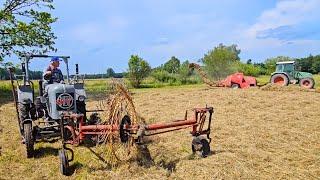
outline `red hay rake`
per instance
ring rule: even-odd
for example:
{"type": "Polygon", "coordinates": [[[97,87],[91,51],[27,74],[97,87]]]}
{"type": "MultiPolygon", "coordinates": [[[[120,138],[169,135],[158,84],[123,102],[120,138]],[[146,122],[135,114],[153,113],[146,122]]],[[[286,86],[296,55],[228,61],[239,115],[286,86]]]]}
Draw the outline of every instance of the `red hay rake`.
{"type": "MultiPolygon", "coordinates": [[[[208,156],[210,152],[210,147],[209,145],[211,141],[210,134],[210,128],[212,120],[213,109],[212,107],[198,108],[193,108],[193,116],[188,119],[186,111],[184,119],[167,122],[155,123],[151,124],[139,123],[134,119],[137,119],[131,97],[129,97],[127,92],[123,87],[119,89],[124,98],[130,102],[126,106],[127,109],[133,109],[133,113],[127,112],[123,113],[123,108],[118,108],[119,112],[109,116],[113,119],[107,123],[90,125],[85,122],[83,114],[77,114],[69,112],[64,113],[60,121],[60,126],[62,138],[62,150],[59,151],[60,163],[60,169],[63,175],[69,174],[69,162],[73,161],[74,157],[73,149],[67,147],[68,144],[76,146],[84,142],[85,139],[89,137],[104,137],[104,138],[112,136],[113,140],[117,140],[122,143],[131,145],[136,144],[138,145],[143,144],[143,137],[189,128],[191,128],[191,135],[193,136],[192,145],[192,152],[204,157],[208,156]],[[71,155],[70,159],[67,155],[71,155]],[[68,150],[71,153],[67,153],[68,150]],[[120,110],[122,113],[119,114],[120,110]]],[[[120,100],[123,102],[124,99],[120,100]]],[[[115,106],[113,106],[114,110],[115,106]]]]}

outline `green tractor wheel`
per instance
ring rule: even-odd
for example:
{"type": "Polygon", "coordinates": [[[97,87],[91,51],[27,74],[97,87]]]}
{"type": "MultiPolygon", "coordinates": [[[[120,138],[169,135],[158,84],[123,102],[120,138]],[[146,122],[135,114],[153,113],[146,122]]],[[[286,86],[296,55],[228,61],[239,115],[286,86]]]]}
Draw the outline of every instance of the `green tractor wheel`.
{"type": "Polygon", "coordinates": [[[299,81],[299,85],[304,88],[311,89],[313,88],[315,83],[313,79],[311,78],[304,78],[299,81]]]}
{"type": "Polygon", "coordinates": [[[287,76],[284,74],[275,74],[273,75],[272,76],[270,81],[273,85],[274,84],[282,86],[287,86],[289,84],[289,80],[287,76]]]}

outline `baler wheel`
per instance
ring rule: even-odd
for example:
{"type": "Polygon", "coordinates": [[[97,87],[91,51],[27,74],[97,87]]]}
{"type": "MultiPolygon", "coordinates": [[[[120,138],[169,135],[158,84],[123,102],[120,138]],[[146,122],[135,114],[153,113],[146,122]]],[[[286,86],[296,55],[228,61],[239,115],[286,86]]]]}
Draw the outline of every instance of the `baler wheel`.
{"type": "Polygon", "coordinates": [[[210,147],[209,143],[205,138],[201,137],[195,137],[192,142],[192,149],[193,153],[196,153],[198,151],[200,154],[199,155],[204,158],[208,156],[210,153],[210,147]]]}
{"type": "Polygon", "coordinates": [[[66,175],[70,175],[68,174],[69,170],[69,163],[67,154],[65,149],[61,149],[63,150],[59,150],[60,166],[60,170],[61,174],[66,175]]]}
{"type": "Polygon", "coordinates": [[[234,82],[231,86],[232,89],[236,89],[240,88],[240,85],[235,83],[234,82]]]}
{"type": "Polygon", "coordinates": [[[26,123],[22,126],[24,126],[24,136],[26,148],[26,152],[27,158],[32,158],[34,155],[34,140],[32,132],[32,123],[26,123]]]}

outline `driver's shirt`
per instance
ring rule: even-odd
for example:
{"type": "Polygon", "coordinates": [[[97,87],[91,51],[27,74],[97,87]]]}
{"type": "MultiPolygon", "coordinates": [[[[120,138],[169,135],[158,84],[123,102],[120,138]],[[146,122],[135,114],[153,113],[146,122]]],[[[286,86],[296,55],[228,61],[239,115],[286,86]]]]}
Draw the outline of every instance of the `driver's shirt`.
{"type": "Polygon", "coordinates": [[[49,83],[50,84],[54,83],[52,82],[56,82],[61,83],[59,82],[64,81],[63,75],[60,69],[58,68],[52,68],[51,66],[47,66],[49,67],[45,69],[43,75],[43,79],[49,83]],[[44,76],[47,71],[51,71],[52,73],[50,78],[49,79],[45,79],[45,77],[44,76]]]}

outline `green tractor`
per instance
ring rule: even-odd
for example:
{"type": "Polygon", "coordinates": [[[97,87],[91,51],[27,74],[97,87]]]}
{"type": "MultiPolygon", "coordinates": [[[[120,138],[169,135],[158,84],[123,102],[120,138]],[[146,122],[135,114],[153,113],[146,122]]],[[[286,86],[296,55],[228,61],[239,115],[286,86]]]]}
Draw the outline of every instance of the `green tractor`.
{"type": "Polygon", "coordinates": [[[287,61],[283,62],[277,62],[276,65],[276,72],[272,73],[270,81],[272,84],[276,84],[282,86],[286,86],[290,83],[291,84],[298,84],[298,82],[300,86],[305,88],[310,89],[314,88],[315,83],[313,77],[311,73],[297,71],[295,68],[295,61],[287,61]]]}

